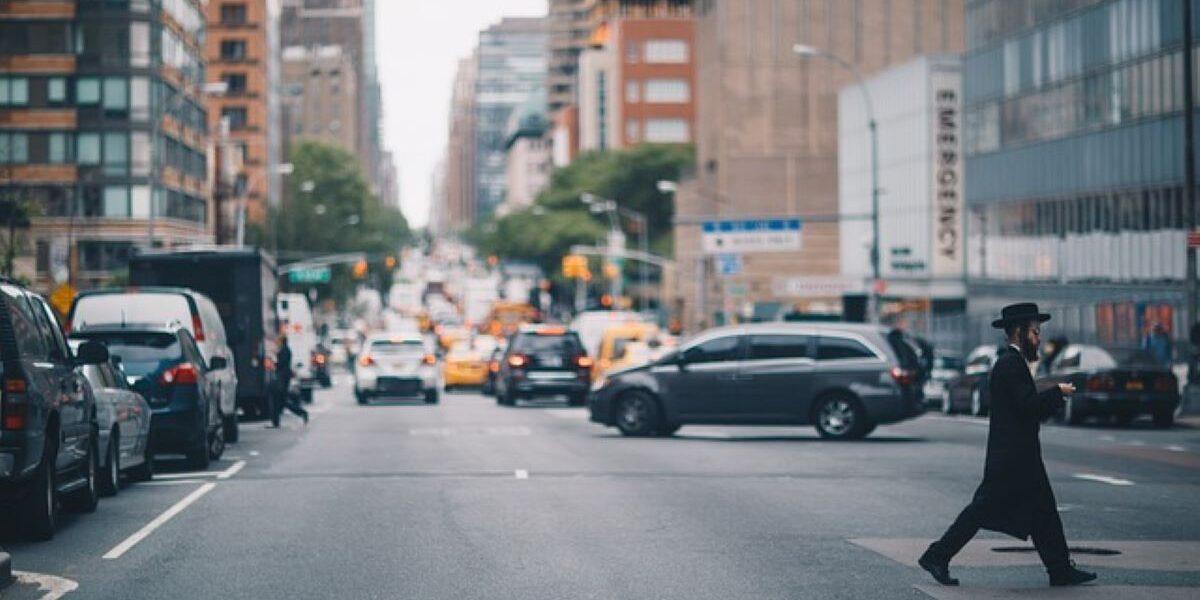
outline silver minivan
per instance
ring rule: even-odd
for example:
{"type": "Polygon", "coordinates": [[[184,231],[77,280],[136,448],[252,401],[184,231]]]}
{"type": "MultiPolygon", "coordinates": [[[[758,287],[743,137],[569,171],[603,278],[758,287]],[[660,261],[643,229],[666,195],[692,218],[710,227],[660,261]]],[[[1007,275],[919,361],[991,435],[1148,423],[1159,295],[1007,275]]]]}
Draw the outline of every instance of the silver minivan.
{"type": "Polygon", "coordinates": [[[822,438],[855,439],[868,435],[876,426],[915,417],[923,412],[919,383],[919,360],[902,332],[871,325],[843,323],[765,323],[717,328],[702,333],[656,361],[611,373],[594,382],[589,399],[591,420],[618,428],[625,436],[670,435],[686,424],[773,425],[814,425],[822,438]]]}
{"type": "MultiPolygon", "coordinates": [[[[73,304],[68,321],[70,332],[86,330],[90,326],[107,326],[127,324],[164,325],[175,323],[189,332],[195,340],[206,363],[211,364],[214,357],[223,358],[226,364],[236,365],[218,309],[206,295],[186,288],[154,287],[142,287],[125,290],[100,290],[82,293],[73,304]]],[[[238,438],[237,395],[237,369],[227,368],[212,371],[219,390],[219,402],[225,442],[236,442],[238,438]]]]}

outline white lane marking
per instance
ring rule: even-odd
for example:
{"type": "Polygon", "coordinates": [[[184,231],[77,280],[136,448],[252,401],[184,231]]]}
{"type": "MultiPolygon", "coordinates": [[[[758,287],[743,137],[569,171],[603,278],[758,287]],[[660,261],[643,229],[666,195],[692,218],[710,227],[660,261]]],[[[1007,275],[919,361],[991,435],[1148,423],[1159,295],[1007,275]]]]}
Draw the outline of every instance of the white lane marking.
{"type": "Polygon", "coordinates": [[[214,477],[220,474],[218,472],[206,471],[200,472],[186,472],[180,473],[154,474],[154,480],[190,479],[205,477],[214,477]]]}
{"type": "Polygon", "coordinates": [[[1115,442],[1116,440],[1115,436],[1109,435],[1104,435],[1100,437],[1101,442],[1102,441],[1109,442],[1115,442]]]}
{"type": "Polygon", "coordinates": [[[1172,452],[1185,452],[1187,451],[1185,447],[1178,445],[1169,445],[1164,447],[1165,449],[1172,452]]]}
{"type": "Polygon", "coordinates": [[[260,455],[259,451],[253,450],[252,450],[249,452],[250,456],[255,457],[260,455]]]}
{"type": "Polygon", "coordinates": [[[1117,486],[1130,486],[1135,485],[1133,481],[1108,476],[1086,473],[1077,473],[1072,476],[1079,479],[1104,483],[1117,486]]]}
{"type": "Polygon", "coordinates": [[[524,469],[518,469],[514,471],[514,475],[516,479],[520,480],[529,479],[529,472],[524,469]]]}
{"type": "Polygon", "coordinates": [[[49,575],[20,571],[12,571],[18,585],[38,585],[38,591],[44,593],[40,600],[56,600],[66,594],[76,590],[79,586],[76,581],[49,575]]]}
{"type": "Polygon", "coordinates": [[[230,478],[244,468],[246,464],[245,459],[237,462],[227,469],[216,476],[217,479],[222,480],[228,479],[230,478]]]}
{"type": "Polygon", "coordinates": [[[987,419],[973,417],[957,416],[951,416],[939,414],[925,415],[923,418],[940,421],[959,423],[963,423],[981,426],[988,426],[989,423],[987,419]]]}
{"type": "Polygon", "coordinates": [[[554,417],[567,420],[579,420],[588,418],[588,413],[587,409],[562,409],[550,411],[547,413],[554,417]]]}
{"type": "Polygon", "coordinates": [[[202,480],[196,479],[175,479],[173,480],[155,480],[138,483],[136,487],[153,486],[163,486],[184,485],[188,485],[204,483],[202,480]]]}
{"type": "Polygon", "coordinates": [[[160,527],[216,487],[215,483],[209,482],[200,487],[168,509],[135,533],[104,554],[101,558],[110,560],[117,559],[160,527]]]}
{"type": "Polygon", "coordinates": [[[1146,444],[1144,441],[1140,440],[1132,440],[1126,443],[1127,445],[1136,446],[1145,446],[1146,444]]]}

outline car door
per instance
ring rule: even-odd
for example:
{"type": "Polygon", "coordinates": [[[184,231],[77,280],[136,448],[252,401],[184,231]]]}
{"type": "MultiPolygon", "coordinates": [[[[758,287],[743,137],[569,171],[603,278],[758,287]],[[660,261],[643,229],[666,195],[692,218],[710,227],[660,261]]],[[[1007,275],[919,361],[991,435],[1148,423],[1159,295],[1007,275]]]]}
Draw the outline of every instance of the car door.
{"type": "Polygon", "coordinates": [[[42,328],[46,333],[46,342],[49,348],[52,378],[57,384],[61,401],[59,410],[64,449],[70,452],[72,464],[87,457],[95,411],[83,377],[75,367],[73,356],[52,309],[40,298],[30,294],[29,300],[42,328]]]}
{"type": "Polygon", "coordinates": [[[202,396],[203,405],[206,409],[206,428],[211,430],[220,418],[217,408],[217,401],[220,392],[219,387],[220,383],[215,376],[216,371],[209,370],[202,353],[191,335],[184,330],[180,336],[185,358],[195,366],[200,384],[199,389],[202,396]]]}
{"type": "Polygon", "coordinates": [[[234,356],[232,351],[228,344],[225,329],[218,310],[211,300],[204,296],[197,296],[197,308],[204,323],[209,351],[206,355],[210,362],[212,357],[220,357],[226,360],[227,368],[214,371],[215,377],[219,383],[219,403],[224,414],[231,415],[236,411],[236,397],[237,379],[234,356]]]}
{"type": "Polygon", "coordinates": [[[790,424],[800,421],[811,401],[812,376],[815,365],[815,337],[807,334],[786,333],[782,334],[756,334],[749,336],[747,357],[741,363],[734,394],[726,396],[733,409],[745,422],[790,424]]]}
{"type": "MultiPolygon", "coordinates": [[[[27,380],[27,388],[33,418],[27,424],[45,427],[50,411],[57,411],[61,400],[62,390],[59,383],[55,378],[54,365],[49,356],[49,337],[47,332],[24,291],[7,284],[0,284],[9,314],[9,320],[20,357],[22,369],[27,380]]],[[[61,466],[61,458],[65,453],[60,443],[58,456],[54,457],[56,466],[61,466]]]]}
{"type": "Polygon", "coordinates": [[[151,410],[147,401],[129,385],[127,376],[116,360],[111,360],[110,364],[115,387],[121,392],[128,407],[128,417],[127,424],[122,425],[121,435],[122,453],[122,464],[132,466],[141,463],[148,443],[151,414],[151,410]]]}
{"type": "Polygon", "coordinates": [[[744,336],[731,333],[703,341],[680,350],[680,362],[664,381],[668,390],[669,401],[681,417],[692,422],[704,422],[723,423],[736,419],[736,411],[732,410],[734,399],[730,397],[736,393],[736,383],[744,350],[744,336]]]}

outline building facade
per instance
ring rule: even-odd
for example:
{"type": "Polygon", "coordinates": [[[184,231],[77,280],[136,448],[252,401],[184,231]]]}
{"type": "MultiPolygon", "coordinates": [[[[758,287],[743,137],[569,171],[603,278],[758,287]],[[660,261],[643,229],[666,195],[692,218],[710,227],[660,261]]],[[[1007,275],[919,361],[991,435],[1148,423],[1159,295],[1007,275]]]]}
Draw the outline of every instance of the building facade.
{"type": "Polygon", "coordinates": [[[359,147],[358,108],[358,85],[351,55],[339,46],[321,46],[313,47],[291,46],[284,49],[282,55],[284,125],[289,148],[302,140],[318,141],[334,145],[354,154],[359,147]]]}
{"type": "Polygon", "coordinates": [[[579,56],[586,47],[590,35],[589,18],[591,6],[596,0],[549,0],[548,11],[548,56],[546,88],[547,92],[547,113],[553,115],[560,110],[575,103],[579,56]]]}
{"type": "MultiPolygon", "coordinates": [[[[1177,338],[1185,337],[1186,228],[1184,221],[1184,179],[1183,0],[1038,1],[1036,10],[1028,10],[1030,2],[970,1],[966,16],[968,49],[965,58],[967,243],[970,341],[991,339],[983,317],[1011,300],[1036,301],[1055,315],[1048,330],[1072,340],[1133,347],[1155,323],[1164,326],[1177,338]]],[[[1200,20],[1200,3],[1192,0],[1193,16],[1200,20]]]]}
{"type": "Polygon", "coordinates": [[[793,45],[805,44],[839,56],[867,76],[925,53],[959,53],[963,47],[963,1],[931,0],[901,3],[888,0],[781,0],[773,3],[754,0],[698,0],[696,33],[697,111],[695,138],[697,149],[695,184],[682,186],[676,197],[675,253],[681,272],[693,273],[703,293],[676,290],[689,329],[728,320],[733,313],[769,318],[785,307],[811,312],[842,312],[841,294],[819,285],[819,278],[839,276],[837,92],[854,80],[853,74],[829,60],[796,56],[793,45]],[[779,251],[741,254],[735,274],[718,275],[711,257],[703,252],[701,226],[704,221],[767,216],[801,218],[801,248],[779,251]]]}
{"type": "Polygon", "coordinates": [[[208,123],[221,151],[232,153],[231,157],[218,163],[222,168],[214,188],[217,197],[215,225],[217,241],[234,242],[247,224],[265,226],[268,206],[278,205],[278,185],[276,174],[279,157],[278,115],[279,57],[278,4],[272,0],[243,0],[226,2],[209,2],[207,6],[208,33],[205,42],[209,82],[223,84],[224,92],[208,102],[208,123]],[[221,121],[226,119],[227,135],[221,121]],[[231,168],[233,172],[223,173],[225,167],[231,168]]]}
{"type": "Polygon", "coordinates": [[[542,93],[534,93],[510,117],[506,142],[507,182],[505,199],[498,210],[498,214],[507,214],[530,207],[540,192],[548,186],[552,169],[551,138],[546,135],[551,126],[545,114],[546,100],[542,93]]]}
{"type": "Polygon", "coordinates": [[[434,198],[440,198],[441,208],[433,207],[433,212],[440,212],[444,231],[452,231],[467,228],[475,222],[477,196],[475,190],[475,84],[478,72],[476,55],[459,60],[453,86],[448,127],[448,133],[444,172],[443,195],[434,198]]]}
{"type": "Polygon", "coordinates": [[[192,0],[135,3],[8,1],[0,9],[0,198],[7,204],[25,206],[32,217],[15,270],[44,291],[68,282],[84,288],[104,284],[126,267],[129,257],[140,248],[212,242],[212,218],[208,174],[209,137],[203,93],[205,78],[204,40],[206,25],[202,3],[192,0]]]}
{"type": "Polygon", "coordinates": [[[964,220],[962,137],[961,57],[957,55],[926,55],[878,74],[864,81],[871,103],[869,111],[862,89],[854,84],[840,90],[838,104],[838,155],[839,235],[841,283],[846,294],[865,295],[873,275],[870,250],[872,237],[872,179],[870,117],[877,120],[878,156],[878,186],[881,191],[879,217],[880,276],[884,283],[880,307],[882,322],[902,325],[944,347],[961,346],[961,331],[932,329],[934,323],[949,316],[958,318],[965,312],[964,255],[964,220]]]}
{"type": "Polygon", "coordinates": [[[478,61],[474,103],[475,150],[474,163],[475,171],[474,184],[476,197],[474,218],[491,214],[504,199],[507,178],[506,147],[507,126],[512,111],[530,96],[543,90],[545,84],[547,35],[545,18],[505,18],[479,34],[478,61]]]}

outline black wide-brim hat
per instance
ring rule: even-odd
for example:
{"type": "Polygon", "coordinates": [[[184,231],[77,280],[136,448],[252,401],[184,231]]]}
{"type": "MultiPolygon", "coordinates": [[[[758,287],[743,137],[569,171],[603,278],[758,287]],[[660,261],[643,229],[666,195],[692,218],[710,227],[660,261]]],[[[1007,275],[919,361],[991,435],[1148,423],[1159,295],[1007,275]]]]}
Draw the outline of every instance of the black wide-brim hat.
{"type": "Polygon", "coordinates": [[[1036,320],[1039,322],[1045,322],[1051,319],[1050,315],[1045,313],[1041,313],[1036,303],[1016,303],[1003,308],[1001,312],[1001,318],[993,321],[991,325],[995,328],[1004,328],[1010,323],[1036,320]]]}

